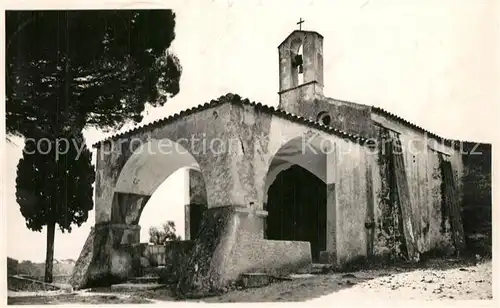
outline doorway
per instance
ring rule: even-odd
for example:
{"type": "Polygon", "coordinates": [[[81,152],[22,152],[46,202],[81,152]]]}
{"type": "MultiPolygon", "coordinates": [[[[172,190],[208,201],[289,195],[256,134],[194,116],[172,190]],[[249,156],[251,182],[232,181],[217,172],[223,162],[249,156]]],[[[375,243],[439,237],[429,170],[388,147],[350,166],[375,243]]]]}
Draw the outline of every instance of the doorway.
{"type": "Polygon", "coordinates": [[[313,262],[319,262],[320,251],[326,251],[326,184],[319,178],[307,170],[297,165],[294,165],[289,168],[279,173],[269,189],[268,194],[267,206],[268,216],[266,220],[266,238],[271,240],[304,241],[310,242],[313,262]]]}

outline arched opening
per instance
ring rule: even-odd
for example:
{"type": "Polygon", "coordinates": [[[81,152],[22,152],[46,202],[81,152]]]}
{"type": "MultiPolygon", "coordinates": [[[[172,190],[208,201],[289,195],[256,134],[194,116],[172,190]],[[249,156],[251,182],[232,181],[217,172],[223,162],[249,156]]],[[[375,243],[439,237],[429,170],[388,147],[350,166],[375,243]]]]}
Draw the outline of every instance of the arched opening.
{"type": "Polygon", "coordinates": [[[324,125],[329,126],[331,122],[331,117],[329,113],[324,111],[323,111],[318,114],[317,119],[318,122],[324,125]]]}
{"type": "Polygon", "coordinates": [[[292,66],[292,86],[298,86],[304,83],[304,69],[303,65],[304,63],[303,48],[303,44],[302,40],[298,39],[291,43],[291,50],[290,50],[292,66]]]}
{"type": "MultiPolygon", "coordinates": [[[[196,159],[181,145],[168,139],[152,140],[142,145],[134,151],[123,167],[115,187],[115,196],[111,216],[111,222],[121,224],[136,225],[140,233],[131,238],[127,244],[134,245],[141,243],[141,258],[148,254],[157,253],[155,257],[156,265],[166,264],[166,248],[150,248],[148,231],[150,227],[157,227],[161,232],[164,223],[168,221],[174,221],[177,233],[181,241],[175,240],[180,244],[174,249],[189,247],[187,240],[194,240],[203,212],[207,207],[205,182],[196,159]],[[190,211],[194,202],[196,210],[190,211]]],[[[157,241],[156,246],[165,246],[165,241],[157,241]]]]}
{"type": "Polygon", "coordinates": [[[326,154],[321,149],[322,138],[313,138],[308,140],[304,137],[292,139],[280,148],[273,158],[270,165],[266,180],[264,207],[268,213],[265,225],[265,237],[270,240],[305,241],[310,242],[313,262],[319,262],[321,253],[327,250],[327,195],[326,172],[326,154]]]}
{"type": "Polygon", "coordinates": [[[300,85],[304,83],[304,78],[303,61],[303,45],[301,44],[298,50],[297,54],[302,60],[299,62],[301,63],[298,67],[298,85],[300,85]]]}
{"type": "Polygon", "coordinates": [[[140,243],[153,243],[150,240],[150,228],[155,228],[162,231],[165,223],[170,222],[174,222],[175,234],[182,240],[192,240],[196,239],[198,230],[204,210],[207,208],[206,193],[202,174],[199,170],[188,167],[182,167],[173,173],[164,180],[153,193],[145,205],[143,210],[139,219],[139,225],[141,226],[140,237],[140,243]]]}

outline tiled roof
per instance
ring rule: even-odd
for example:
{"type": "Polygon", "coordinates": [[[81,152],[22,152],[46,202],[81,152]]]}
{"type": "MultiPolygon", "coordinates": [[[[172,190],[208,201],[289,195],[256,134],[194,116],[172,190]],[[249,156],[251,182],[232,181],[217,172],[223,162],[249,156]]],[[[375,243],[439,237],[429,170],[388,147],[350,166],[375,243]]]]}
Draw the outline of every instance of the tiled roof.
{"type": "Polygon", "coordinates": [[[285,111],[271,106],[264,105],[260,103],[251,102],[247,99],[241,99],[240,95],[230,94],[226,94],[218,99],[210,101],[209,103],[201,104],[195,107],[187,109],[170,116],[145,125],[139,126],[125,132],[115,134],[97,143],[93,144],[93,148],[98,148],[102,143],[131,135],[142,130],[151,129],[163,125],[168,124],[182,117],[227,103],[239,104],[253,106],[257,109],[270,114],[284,118],[296,123],[304,124],[310,127],[318,129],[325,132],[334,134],[338,136],[352,141],[358,143],[363,143],[368,139],[361,136],[352,134],[346,132],[320,123],[285,111]]]}
{"type": "MultiPolygon", "coordinates": [[[[115,134],[92,145],[97,149],[102,143],[129,136],[142,130],[151,129],[163,125],[168,124],[182,117],[227,103],[239,104],[244,105],[253,106],[257,109],[267,113],[287,119],[293,122],[303,124],[316,129],[339,136],[357,143],[365,143],[368,139],[362,136],[353,134],[328,126],[322,124],[316,121],[287,112],[281,109],[259,103],[251,102],[247,99],[243,99],[238,95],[229,93],[215,100],[187,109],[175,114],[145,125],[139,126],[124,132],[115,134]]],[[[463,143],[476,144],[472,141],[463,141],[444,138],[425,129],[379,107],[371,106],[372,111],[388,117],[420,132],[425,133],[429,136],[443,141],[446,145],[458,147],[463,143]]]]}
{"type": "Polygon", "coordinates": [[[386,116],[405,125],[418,131],[422,133],[426,133],[429,136],[436,139],[441,140],[447,145],[450,145],[459,146],[460,143],[473,143],[475,142],[469,141],[462,141],[454,139],[450,139],[444,138],[434,133],[428,131],[422,127],[410,122],[405,119],[394,114],[379,107],[372,106],[372,111],[386,116]]]}

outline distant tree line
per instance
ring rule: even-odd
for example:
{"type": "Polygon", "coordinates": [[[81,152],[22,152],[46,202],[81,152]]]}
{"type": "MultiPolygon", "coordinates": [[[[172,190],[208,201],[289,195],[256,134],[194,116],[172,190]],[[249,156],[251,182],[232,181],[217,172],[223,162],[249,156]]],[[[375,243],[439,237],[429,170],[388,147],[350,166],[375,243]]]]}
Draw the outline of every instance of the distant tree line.
{"type": "MultiPolygon", "coordinates": [[[[45,263],[36,263],[28,260],[24,260],[20,262],[13,258],[7,257],[7,275],[24,275],[39,279],[45,276],[45,263]]],[[[69,259],[64,262],[56,262],[54,267],[53,274],[56,275],[70,275],[76,261],[69,259]]]]}

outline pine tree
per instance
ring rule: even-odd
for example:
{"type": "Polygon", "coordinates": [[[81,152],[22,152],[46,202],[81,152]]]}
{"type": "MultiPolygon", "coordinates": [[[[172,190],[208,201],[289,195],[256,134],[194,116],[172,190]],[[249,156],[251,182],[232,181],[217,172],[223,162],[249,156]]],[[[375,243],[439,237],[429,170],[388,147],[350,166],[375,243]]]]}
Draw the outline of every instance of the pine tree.
{"type": "Polygon", "coordinates": [[[139,123],[146,103],[159,107],[179,92],[179,82],[182,70],[177,57],[168,50],[175,36],[175,14],[170,10],[100,10],[58,11],[6,11],[6,126],[8,135],[20,135],[26,139],[24,155],[18,166],[17,189],[17,199],[28,228],[35,231],[41,231],[43,226],[47,226],[47,241],[46,280],[51,281],[55,225],[70,233],[72,224],[79,226],[88,219],[88,211],[92,209],[92,186],[94,175],[90,160],[90,152],[86,149],[79,155],[73,143],[71,152],[57,156],[54,149],[57,139],[62,137],[77,141],[79,147],[83,141],[81,133],[84,128],[115,129],[130,121],[139,123]],[[49,140],[53,151],[48,151],[48,143],[44,141],[46,149],[41,151],[27,138],[32,138],[36,141],[49,140]]]}
{"type": "Polygon", "coordinates": [[[64,124],[81,129],[86,126],[110,129],[119,127],[130,120],[136,122],[141,121],[146,102],[159,107],[179,92],[179,82],[182,69],[176,56],[168,50],[174,38],[175,14],[170,10],[103,10],[99,11],[82,10],[78,11],[10,11],[6,13],[6,82],[6,125],[8,133],[24,135],[38,129],[54,136],[54,129],[64,124]]]}

